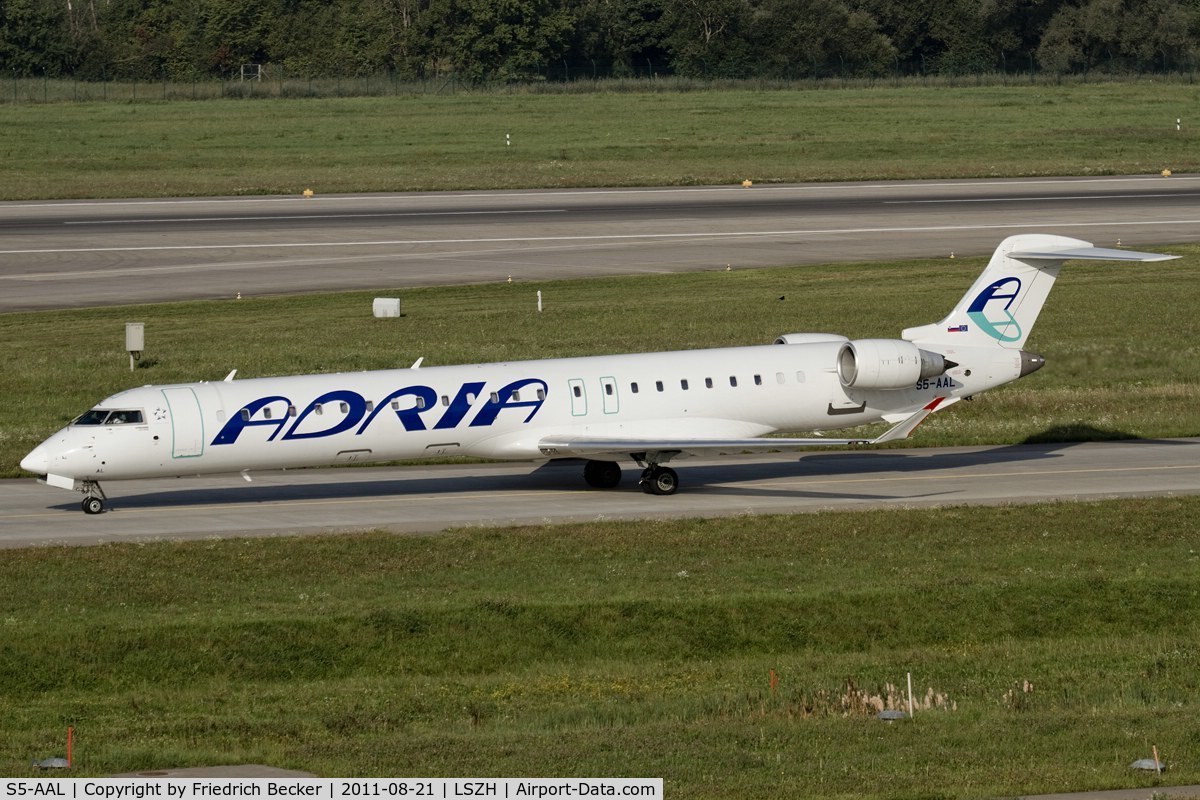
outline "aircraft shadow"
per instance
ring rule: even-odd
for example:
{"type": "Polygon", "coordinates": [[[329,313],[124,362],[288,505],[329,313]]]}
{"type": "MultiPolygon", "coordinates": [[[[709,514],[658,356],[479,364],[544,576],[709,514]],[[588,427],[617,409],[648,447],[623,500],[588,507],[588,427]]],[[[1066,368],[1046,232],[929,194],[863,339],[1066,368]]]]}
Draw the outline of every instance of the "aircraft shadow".
{"type": "MultiPolygon", "coordinates": [[[[1032,465],[1049,460],[1061,458],[1064,451],[1095,441],[1124,441],[1131,447],[1142,445],[1195,445],[1187,441],[1141,439],[1130,434],[1079,426],[1051,429],[1031,436],[1019,444],[956,452],[909,450],[861,450],[800,454],[795,461],[779,460],[761,463],[710,464],[689,468],[687,460],[678,462],[683,489],[704,487],[707,492],[741,496],[824,496],[818,493],[726,484],[785,478],[831,478],[866,473],[915,473],[1020,463],[1032,465]]],[[[893,500],[893,496],[858,495],[831,492],[828,497],[893,500]]],[[[949,492],[938,492],[925,495],[905,495],[910,499],[935,497],[949,492]]]]}
{"type": "MultiPolygon", "coordinates": [[[[909,450],[904,451],[874,450],[844,451],[803,454],[793,459],[763,461],[737,460],[691,463],[685,459],[674,464],[681,475],[682,492],[695,491],[742,497],[774,497],[787,496],[838,499],[891,500],[892,496],[858,492],[818,491],[737,485],[782,478],[827,478],[873,472],[913,473],[1017,463],[1032,464],[1060,457],[1067,448],[1083,445],[1082,441],[1068,442],[1037,442],[957,452],[909,450]]],[[[358,480],[348,471],[315,484],[299,478],[295,484],[243,484],[236,475],[229,476],[230,486],[189,486],[124,495],[114,493],[109,508],[150,508],[173,505],[203,506],[207,505],[277,503],[298,500],[354,499],[395,495],[419,496],[538,490],[579,490],[584,487],[581,461],[566,460],[543,464],[526,473],[502,473],[478,475],[431,475],[414,466],[412,476],[383,480],[358,480]]],[[[622,484],[615,491],[636,491],[637,467],[626,468],[622,484]]],[[[1167,443],[1131,439],[1130,445],[1167,443]]],[[[73,509],[78,502],[68,502],[51,507],[73,509]]],[[[912,499],[945,494],[941,493],[908,496],[912,499]]],[[[304,469],[293,473],[303,477],[304,469]]]]}

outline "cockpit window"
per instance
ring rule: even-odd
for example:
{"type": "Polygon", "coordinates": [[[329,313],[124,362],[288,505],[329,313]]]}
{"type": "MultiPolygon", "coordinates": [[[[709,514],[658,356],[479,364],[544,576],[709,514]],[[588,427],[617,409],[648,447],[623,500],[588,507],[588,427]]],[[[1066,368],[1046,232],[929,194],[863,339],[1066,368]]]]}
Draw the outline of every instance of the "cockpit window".
{"type": "Polygon", "coordinates": [[[142,410],[120,410],[92,409],[80,416],[73,424],[78,425],[94,425],[141,424],[144,420],[142,410]]]}

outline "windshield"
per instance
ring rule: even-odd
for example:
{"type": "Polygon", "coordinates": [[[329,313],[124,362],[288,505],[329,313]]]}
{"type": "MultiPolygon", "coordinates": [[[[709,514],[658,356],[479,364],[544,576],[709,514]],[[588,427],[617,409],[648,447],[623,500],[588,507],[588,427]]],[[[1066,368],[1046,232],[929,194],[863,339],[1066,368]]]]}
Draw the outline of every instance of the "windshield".
{"type": "Polygon", "coordinates": [[[119,410],[99,409],[92,409],[82,415],[71,424],[76,425],[94,425],[135,424],[143,422],[143,415],[141,410],[136,410],[123,409],[119,410]]]}

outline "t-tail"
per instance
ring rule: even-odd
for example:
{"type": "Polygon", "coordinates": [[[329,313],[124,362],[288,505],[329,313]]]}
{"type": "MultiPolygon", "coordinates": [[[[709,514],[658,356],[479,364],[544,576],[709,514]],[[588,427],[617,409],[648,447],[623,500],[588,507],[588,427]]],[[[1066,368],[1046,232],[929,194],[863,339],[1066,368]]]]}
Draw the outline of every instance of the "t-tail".
{"type": "Polygon", "coordinates": [[[1070,260],[1164,261],[1178,256],[1094,247],[1091,243],[1067,237],[1043,234],[1023,234],[1009,237],[998,246],[987,267],[949,315],[938,323],[905,329],[901,338],[934,350],[958,347],[999,346],[1016,350],[1022,349],[1038,317],[1063,263],[1070,260]]]}

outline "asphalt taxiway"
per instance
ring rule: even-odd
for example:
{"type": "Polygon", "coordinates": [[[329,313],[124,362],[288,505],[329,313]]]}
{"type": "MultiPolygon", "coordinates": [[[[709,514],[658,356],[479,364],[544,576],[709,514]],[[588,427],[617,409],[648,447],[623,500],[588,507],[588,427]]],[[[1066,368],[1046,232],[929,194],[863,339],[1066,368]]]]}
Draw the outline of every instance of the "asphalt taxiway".
{"type": "Polygon", "coordinates": [[[255,474],[249,485],[236,474],[107,484],[111,509],[96,517],[81,513],[78,495],[40,485],[33,479],[0,482],[0,547],[91,544],[109,542],[350,532],[375,529],[417,533],[453,528],[543,524],[580,521],[729,516],[733,515],[1086,500],[1126,497],[1200,494],[1200,438],[990,447],[865,450],[677,461],[682,489],[668,497],[646,495],[636,488],[637,468],[628,468],[621,488],[597,491],[583,486],[580,462],[523,463],[320,469],[255,474]]]}
{"type": "Polygon", "coordinates": [[[327,196],[0,203],[0,312],[8,311],[356,289],[393,290],[416,286],[513,280],[522,282],[573,277],[828,263],[841,261],[987,254],[1008,234],[1031,232],[1062,234],[1109,246],[1133,247],[1200,240],[1200,176],[1118,176],[1099,178],[1059,178],[616,189],[512,191],[327,196]]]}

